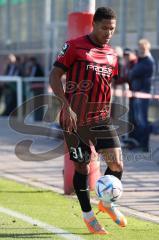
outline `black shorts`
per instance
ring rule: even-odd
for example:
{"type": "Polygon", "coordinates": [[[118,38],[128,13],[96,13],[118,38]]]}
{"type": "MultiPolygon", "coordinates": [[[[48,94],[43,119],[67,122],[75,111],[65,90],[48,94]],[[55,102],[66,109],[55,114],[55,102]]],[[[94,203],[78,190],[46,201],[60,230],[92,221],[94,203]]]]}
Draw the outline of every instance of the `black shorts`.
{"type": "Polygon", "coordinates": [[[121,147],[119,138],[115,129],[112,125],[110,121],[111,120],[107,120],[93,125],[81,126],[77,128],[77,132],[73,132],[69,133],[65,131],[64,130],[64,135],[66,143],[68,147],[68,150],[70,155],[70,159],[76,162],[87,163],[89,163],[90,159],[90,155],[91,151],[90,146],[90,140],[93,144],[95,148],[97,152],[102,149],[110,148],[114,148],[121,147]]]}

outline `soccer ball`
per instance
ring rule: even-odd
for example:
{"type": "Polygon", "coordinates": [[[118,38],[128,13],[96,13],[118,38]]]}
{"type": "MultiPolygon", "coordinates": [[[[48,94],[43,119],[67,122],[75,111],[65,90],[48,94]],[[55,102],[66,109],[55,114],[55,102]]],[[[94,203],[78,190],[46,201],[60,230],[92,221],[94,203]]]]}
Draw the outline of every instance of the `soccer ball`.
{"type": "Polygon", "coordinates": [[[114,176],[112,175],[106,175],[99,178],[96,183],[95,190],[97,195],[99,199],[107,203],[109,203],[117,201],[121,197],[123,190],[122,184],[120,180],[114,176]]]}

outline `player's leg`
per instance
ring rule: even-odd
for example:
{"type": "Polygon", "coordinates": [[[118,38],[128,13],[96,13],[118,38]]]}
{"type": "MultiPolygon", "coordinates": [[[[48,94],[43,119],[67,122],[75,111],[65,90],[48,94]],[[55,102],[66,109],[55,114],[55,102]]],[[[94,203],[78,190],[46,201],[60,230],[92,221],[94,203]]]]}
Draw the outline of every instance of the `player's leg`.
{"type": "Polygon", "coordinates": [[[78,198],[81,208],[83,212],[87,213],[87,212],[91,214],[92,209],[90,201],[90,196],[89,191],[88,180],[89,168],[89,164],[84,163],[80,163],[74,162],[75,171],[74,174],[73,181],[74,189],[78,198]]]}
{"type": "MultiPolygon", "coordinates": [[[[119,179],[121,180],[123,171],[123,167],[122,152],[120,147],[116,147],[114,148],[109,148],[103,149],[99,152],[103,155],[102,156],[107,164],[107,168],[105,172],[105,175],[113,175],[119,179]]],[[[98,210],[106,213],[111,217],[113,221],[117,223],[119,226],[124,227],[127,225],[127,221],[124,215],[115,207],[113,203],[109,204],[102,201],[100,201],[98,205],[98,210]]],[[[113,143],[112,145],[114,145],[113,143]]]]}
{"type": "MultiPolygon", "coordinates": [[[[123,165],[122,154],[119,137],[118,136],[116,131],[113,127],[111,123],[111,121],[107,121],[106,125],[102,124],[100,126],[96,127],[96,131],[97,129],[96,135],[100,136],[97,139],[96,150],[101,153],[103,158],[107,164],[107,168],[104,174],[107,175],[113,175],[119,179],[121,180],[123,171],[123,165]],[[99,135],[102,134],[102,136],[99,135]]],[[[127,225],[127,223],[126,219],[122,213],[115,207],[113,203],[110,204],[100,201],[98,205],[99,212],[100,211],[105,212],[109,214],[109,215],[118,225],[123,227],[127,225]]]]}
{"type": "Polygon", "coordinates": [[[95,147],[97,152],[102,154],[103,158],[107,164],[107,168],[105,172],[105,175],[113,175],[119,179],[121,180],[122,176],[123,169],[123,165],[122,152],[119,138],[115,129],[112,127],[111,122],[109,122],[109,120],[107,125],[103,125],[106,123],[101,123],[97,125],[94,129],[94,133],[96,140],[97,138],[95,147]]]}
{"type": "Polygon", "coordinates": [[[102,149],[101,151],[103,158],[107,164],[107,168],[104,174],[105,175],[113,175],[119,179],[120,180],[121,180],[123,172],[123,166],[122,151],[120,147],[114,147],[116,148],[112,148],[102,149]]]}
{"type": "Polygon", "coordinates": [[[90,158],[89,160],[90,152],[90,148],[87,144],[83,143],[79,137],[79,135],[75,133],[71,134],[66,132],[64,133],[70,156],[70,159],[73,161],[75,169],[73,179],[73,184],[75,192],[79,201],[83,216],[84,221],[88,229],[91,233],[98,234],[106,234],[108,233],[98,222],[95,216],[91,206],[90,200],[90,196],[88,182],[89,166],[90,158]]]}
{"type": "Polygon", "coordinates": [[[108,234],[108,232],[100,225],[95,216],[91,206],[90,199],[90,195],[88,183],[89,165],[89,164],[84,163],[80,163],[74,162],[75,169],[75,173],[73,179],[73,183],[76,194],[80,204],[82,210],[83,216],[84,221],[88,229],[91,233],[98,234],[108,234]]]}

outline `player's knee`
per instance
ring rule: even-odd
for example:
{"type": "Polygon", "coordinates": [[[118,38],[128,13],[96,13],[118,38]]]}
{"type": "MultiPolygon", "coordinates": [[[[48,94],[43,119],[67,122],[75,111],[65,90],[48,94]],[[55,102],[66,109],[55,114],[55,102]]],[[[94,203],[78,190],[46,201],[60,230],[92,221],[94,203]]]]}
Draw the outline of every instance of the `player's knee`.
{"type": "Polygon", "coordinates": [[[88,175],[90,171],[90,167],[89,164],[83,163],[74,163],[75,168],[75,172],[76,171],[84,175],[88,175]]]}
{"type": "Polygon", "coordinates": [[[110,169],[113,171],[122,172],[123,170],[123,161],[118,161],[116,162],[115,162],[111,165],[110,169]]]}

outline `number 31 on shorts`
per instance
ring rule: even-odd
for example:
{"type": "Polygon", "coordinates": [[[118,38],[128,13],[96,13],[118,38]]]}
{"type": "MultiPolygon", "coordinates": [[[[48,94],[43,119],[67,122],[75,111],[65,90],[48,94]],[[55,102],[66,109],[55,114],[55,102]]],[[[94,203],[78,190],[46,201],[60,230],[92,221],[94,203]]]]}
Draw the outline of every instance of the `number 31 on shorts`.
{"type": "Polygon", "coordinates": [[[87,152],[86,151],[83,155],[81,147],[76,148],[74,147],[70,147],[70,150],[74,159],[78,161],[76,162],[87,162],[89,159],[89,153],[87,152]]]}

